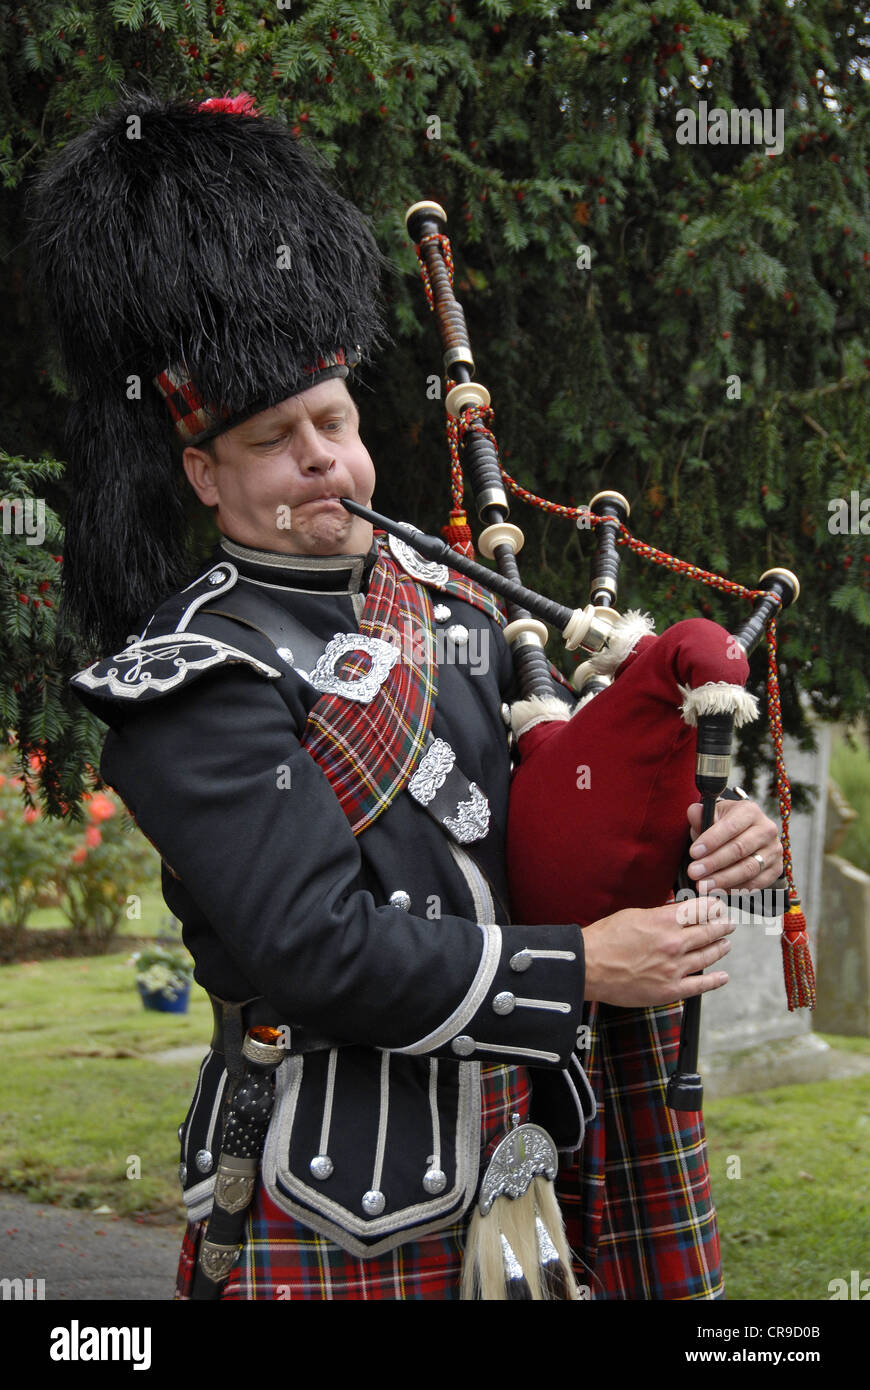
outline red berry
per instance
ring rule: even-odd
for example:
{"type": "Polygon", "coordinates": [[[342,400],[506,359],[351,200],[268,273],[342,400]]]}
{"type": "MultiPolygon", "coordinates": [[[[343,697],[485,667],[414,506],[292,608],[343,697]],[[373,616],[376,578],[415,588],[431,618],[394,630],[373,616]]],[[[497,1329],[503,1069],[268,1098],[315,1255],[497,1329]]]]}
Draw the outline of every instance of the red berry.
{"type": "Polygon", "coordinates": [[[25,594],[19,592],[18,597],[19,601],[25,604],[29,602],[28,596],[25,594]]]}
{"type": "Polygon", "coordinates": [[[599,196],[599,204],[606,204],[607,200],[607,196],[603,194],[599,196]]]}
{"type": "Polygon", "coordinates": [[[387,115],[387,108],[383,103],[379,107],[379,112],[383,115],[387,115]]]}
{"type": "Polygon", "coordinates": [[[731,335],[729,331],[723,331],[721,335],[723,339],[729,339],[731,335]]]}
{"type": "Polygon", "coordinates": [[[330,29],[330,38],[335,41],[338,37],[338,32],[334,27],[330,29]]]}
{"type": "Polygon", "coordinates": [[[686,223],[689,219],[687,213],[681,213],[679,219],[682,223],[686,223]]]}

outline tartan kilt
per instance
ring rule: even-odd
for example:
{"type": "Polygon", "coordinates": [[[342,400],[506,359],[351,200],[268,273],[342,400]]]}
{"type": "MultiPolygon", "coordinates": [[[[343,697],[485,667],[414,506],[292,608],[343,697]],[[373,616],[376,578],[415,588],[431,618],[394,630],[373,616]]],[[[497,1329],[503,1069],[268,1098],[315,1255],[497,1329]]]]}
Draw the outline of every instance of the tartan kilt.
{"type": "Polygon", "coordinates": [[[698,1300],[724,1297],[718,1230],[711,1194],[702,1115],[676,1114],[665,1106],[667,1079],[676,1066],[683,1005],[631,1010],[591,1003],[583,1016],[592,1031],[586,1071],[598,1106],[597,1118],[587,1127],[583,1148],[560,1168],[556,1186],[579,1283],[591,1283],[591,1298],[614,1300],[698,1300]]]}
{"type": "MultiPolygon", "coordinates": [[[[384,1254],[367,1259],[358,1258],[298,1222],[278,1208],[258,1181],[246,1226],[246,1240],[240,1259],[222,1290],[221,1299],[229,1301],[263,1300],[356,1301],[458,1300],[462,1268],[462,1255],[471,1212],[441,1231],[407,1242],[384,1254]]],[[[510,1115],[518,1112],[523,1122],[528,1116],[531,1092],[529,1073],[522,1067],[494,1066],[481,1068],[481,1160],[483,1165],[510,1128],[510,1115]]],[[[175,1299],[189,1300],[198,1251],[208,1221],[204,1220],[187,1225],[178,1268],[175,1299]]]]}

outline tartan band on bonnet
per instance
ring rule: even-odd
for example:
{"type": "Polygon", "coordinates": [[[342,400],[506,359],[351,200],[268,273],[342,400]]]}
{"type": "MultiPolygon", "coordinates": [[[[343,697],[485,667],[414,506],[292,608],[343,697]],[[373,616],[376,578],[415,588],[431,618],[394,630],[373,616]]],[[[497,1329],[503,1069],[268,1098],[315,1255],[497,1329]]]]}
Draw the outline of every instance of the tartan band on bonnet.
{"type": "MultiPolygon", "coordinates": [[[[228,407],[217,408],[206,403],[192,379],[182,366],[164,368],[154,379],[154,385],[166,401],[176,433],[185,445],[201,444],[269,407],[269,402],[257,401],[242,411],[233,413],[228,407]]],[[[335,377],[347,377],[349,370],[360,363],[359,350],[352,354],[339,347],[333,353],[318,357],[315,365],[303,369],[311,386],[335,377]]],[[[288,395],[294,395],[297,390],[288,388],[288,395]]]]}

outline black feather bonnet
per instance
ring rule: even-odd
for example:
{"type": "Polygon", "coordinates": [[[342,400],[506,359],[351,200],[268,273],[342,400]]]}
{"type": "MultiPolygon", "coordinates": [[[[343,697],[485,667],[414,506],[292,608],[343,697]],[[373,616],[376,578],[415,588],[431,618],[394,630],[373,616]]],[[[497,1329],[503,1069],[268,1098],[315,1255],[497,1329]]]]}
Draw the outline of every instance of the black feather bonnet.
{"type": "Polygon", "coordinates": [[[332,188],[315,161],[279,122],[257,115],[249,97],[191,105],[141,95],[128,98],[65,147],[38,179],[33,210],[35,263],[57,329],[64,366],[75,398],[70,415],[68,445],[70,492],[64,563],[65,606],[85,639],[104,650],[139,630],[157,604],[190,578],[185,516],[173,422],[182,442],[198,442],[330,375],[347,374],[342,363],[368,356],[382,334],[377,301],[380,256],[362,214],[332,188]]]}

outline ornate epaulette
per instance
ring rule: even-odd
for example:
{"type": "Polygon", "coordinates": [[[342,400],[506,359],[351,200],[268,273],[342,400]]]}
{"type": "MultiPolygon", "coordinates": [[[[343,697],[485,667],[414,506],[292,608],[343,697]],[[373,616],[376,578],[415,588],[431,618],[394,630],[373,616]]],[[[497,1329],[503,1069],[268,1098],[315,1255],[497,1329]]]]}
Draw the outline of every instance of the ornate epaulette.
{"type": "Polygon", "coordinates": [[[186,630],[199,608],[214,597],[231,589],[237,583],[238,571],[232,564],[222,562],[212,567],[181,592],[169,599],[156,611],[141,635],[116,654],[99,660],[73,677],[70,683],[86,704],[100,712],[91,702],[111,702],[124,704],[156,699],[198,678],[216,666],[242,662],[266,679],[281,679],[282,673],[240,648],[203,634],[186,630]]]}
{"type": "Polygon", "coordinates": [[[405,572],[423,585],[432,586],[440,592],[454,595],[495,620],[504,628],[506,622],[506,615],[498,599],[474,581],[449,568],[448,565],[425,559],[409,543],[392,535],[388,539],[379,532],[378,540],[381,545],[386,544],[393,557],[405,572]]]}

